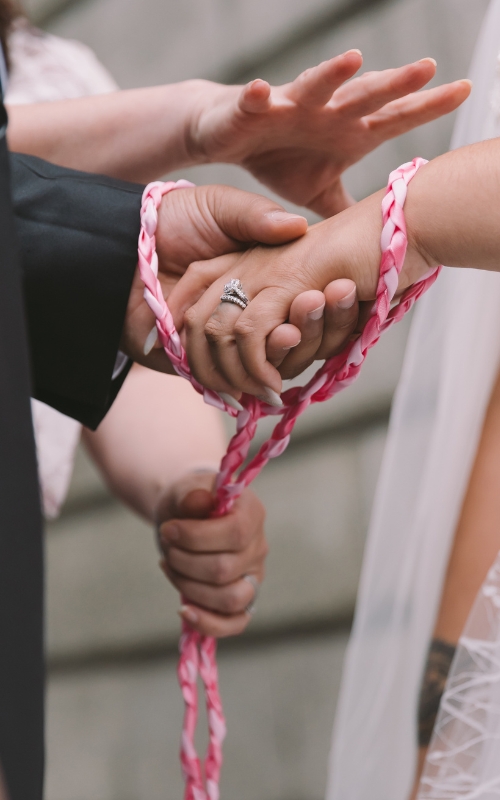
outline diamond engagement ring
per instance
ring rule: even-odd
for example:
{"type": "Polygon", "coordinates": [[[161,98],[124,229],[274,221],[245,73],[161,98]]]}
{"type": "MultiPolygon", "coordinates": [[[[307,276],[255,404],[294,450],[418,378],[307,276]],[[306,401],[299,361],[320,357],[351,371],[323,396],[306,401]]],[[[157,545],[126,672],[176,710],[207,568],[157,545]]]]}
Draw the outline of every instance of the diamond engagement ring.
{"type": "Polygon", "coordinates": [[[260,586],[258,580],[254,575],[250,574],[243,575],[243,580],[247,581],[254,589],[254,595],[251,603],[247,606],[245,610],[248,614],[252,616],[255,612],[256,608],[256,603],[259,591],[260,586]]]}
{"type": "Polygon", "coordinates": [[[228,302],[239,306],[240,308],[245,309],[249,302],[247,297],[243,290],[241,282],[237,279],[233,279],[224,285],[224,291],[220,298],[221,302],[228,302]]]}

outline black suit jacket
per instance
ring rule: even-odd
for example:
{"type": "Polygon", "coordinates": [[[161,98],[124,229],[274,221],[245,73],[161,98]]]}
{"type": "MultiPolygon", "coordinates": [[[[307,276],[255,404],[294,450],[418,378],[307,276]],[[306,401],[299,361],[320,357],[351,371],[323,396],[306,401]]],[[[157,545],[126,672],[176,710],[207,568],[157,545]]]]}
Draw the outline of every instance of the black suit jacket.
{"type": "Polygon", "coordinates": [[[100,176],[68,170],[29,156],[13,154],[11,158],[12,194],[18,240],[20,244],[24,294],[32,367],[33,390],[36,397],[93,428],[97,426],[113,401],[126,373],[112,384],[111,379],[137,257],[140,206],[143,187],[100,176]]]}
{"type": "Polygon", "coordinates": [[[106,413],[124,377],[113,383],[111,377],[136,261],[141,187],[59,168],[26,156],[12,155],[10,165],[4,137],[0,128],[0,761],[11,800],[41,800],[43,791],[43,562],[42,531],[36,463],[29,401],[32,384],[37,397],[94,428],[106,413]],[[9,184],[9,170],[12,178],[12,202],[9,184]]]}

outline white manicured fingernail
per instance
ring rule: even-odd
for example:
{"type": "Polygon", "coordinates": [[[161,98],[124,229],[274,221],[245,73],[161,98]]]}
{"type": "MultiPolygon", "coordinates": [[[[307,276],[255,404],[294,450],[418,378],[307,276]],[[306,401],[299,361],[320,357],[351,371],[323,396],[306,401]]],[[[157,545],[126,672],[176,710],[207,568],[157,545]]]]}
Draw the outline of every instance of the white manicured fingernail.
{"type": "Polygon", "coordinates": [[[156,326],[150,331],[147,337],[143,350],[145,356],[149,355],[156,343],[158,339],[158,332],[156,326]]]}
{"type": "Polygon", "coordinates": [[[314,310],[308,313],[307,315],[310,320],[316,321],[320,319],[323,315],[325,307],[325,303],[324,302],[321,306],[314,310]]]}
{"type": "Polygon", "coordinates": [[[276,210],[274,211],[268,212],[264,215],[268,218],[274,221],[278,221],[279,222],[292,220],[297,219],[305,220],[306,222],[305,217],[300,215],[280,210],[276,210]]]}
{"type": "Polygon", "coordinates": [[[356,300],[356,288],[354,287],[349,294],[348,294],[343,298],[340,299],[337,303],[338,308],[345,310],[351,308],[354,304],[356,300]]]}
{"type": "Polygon", "coordinates": [[[279,394],[270,388],[266,387],[263,395],[258,396],[259,399],[268,404],[274,407],[283,407],[283,402],[279,394]]]}
{"type": "Polygon", "coordinates": [[[180,609],[178,610],[178,614],[184,619],[190,622],[194,623],[198,622],[198,616],[191,607],[185,605],[181,605],[180,609]]]}
{"type": "Polygon", "coordinates": [[[426,57],[419,60],[419,63],[426,62],[430,62],[435,66],[437,67],[437,62],[434,58],[430,57],[426,57]]]}
{"type": "Polygon", "coordinates": [[[238,411],[243,411],[244,407],[234,398],[229,394],[222,392],[218,392],[219,395],[227,405],[238,411]]]}

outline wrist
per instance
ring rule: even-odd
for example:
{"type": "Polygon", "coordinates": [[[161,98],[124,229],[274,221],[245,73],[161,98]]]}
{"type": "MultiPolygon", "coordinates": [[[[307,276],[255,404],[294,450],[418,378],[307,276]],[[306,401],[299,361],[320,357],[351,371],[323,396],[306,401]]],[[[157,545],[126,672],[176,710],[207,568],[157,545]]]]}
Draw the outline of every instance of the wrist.
{"type": "Polygon", "coordinates": [[[399,282],[399,292],[403,291],[416,282],[431,269],[441,264],[432,254],[427,246],[426,233],[429,227],[425,218],[425,211],[426,205],[425,198],[427,179],[426,171],[428,167],[424,166],[419,171],[408,186],[408,193],[404,211],[408,244],[406,256],[399,282]]]}
{"type": "Polygon", "coordinates": [[[233,100],[234,92],[238,87],[225,86],[211,81],[200,79],[193,79],[183,83],[189,95],[189,109],[185,116],[184,137],[184,149],[189,156],[191,164],[202,164],[217,161],[217,148],[216,141],[210,135],[213,122],[207,122],[207,115],[213,115],[215,110],[223,105],[226,100],[233,100]]]}
{"type": "Polygon", "coordinates": [[[307,204],[307,208],[326,219],[340,213],[355,204],[355,200],[346,189],[341,178],[336,179],[328,187],[315,197],[307,204]]]}

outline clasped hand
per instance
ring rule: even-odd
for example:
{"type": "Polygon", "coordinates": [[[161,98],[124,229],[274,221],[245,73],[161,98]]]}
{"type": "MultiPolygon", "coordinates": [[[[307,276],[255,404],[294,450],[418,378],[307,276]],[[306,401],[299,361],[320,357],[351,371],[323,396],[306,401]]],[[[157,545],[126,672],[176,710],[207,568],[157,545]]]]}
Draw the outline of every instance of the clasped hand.
{"type": "MultiPolygon", "coordinates": [[[[431,59],[384,73],[370,73],[343,86],[362,62],[356,50],[306,71],[293,83],[274,88],[259,80],[242,89],[203,83],[199,111],[192,116],[187,147],[191,161],[226,161],[240,164],[281,195],[327,216],[338,215],[307,230],[306,219],[263,197],[216,185],[172,192],[161,201],[156,239],[160,281],[185,347],[193,374],[203,385],[237,399],[246,391],[278,405],[283,379],[299,375],[313,360],[334,357],[362,325],[367,310],[357,302],[373,300],[378,276],[381,219],[379,194],[353,207],[340,179],[344,170],[383,141],[452,110],[466,98],[471,88],[464,81],[413,95],[435,72],[431,59]],[[245,310],[219,301],[225,283],[239,277],[251,302],[245,310]]],[[[185,522],[162,524],[163,570],[190,604],[181,613],[200,632],[221,636],[241,632],[250,619],[245,607],[253,600],[252,584],[243,579],[248,573],[261,582],[266,551],[260,502],[248,489],[230,514],[219,520],[207,519],[212,508],[211,491],[213,477],[195,476],[192,492],[181,502],[168,492],[157,518],[163,523],[176,517],[185,522]]],[[[131,292],[121,346],[135,361],[161,371],[173,371],[161,346],[143,350],[155,321],[143,300],[143,286],[137,273],[131,292]]],[[[416,248],[412,248],[401,282],[401,289],[429,266],[416,248]]]]}

